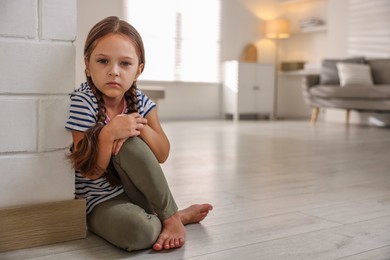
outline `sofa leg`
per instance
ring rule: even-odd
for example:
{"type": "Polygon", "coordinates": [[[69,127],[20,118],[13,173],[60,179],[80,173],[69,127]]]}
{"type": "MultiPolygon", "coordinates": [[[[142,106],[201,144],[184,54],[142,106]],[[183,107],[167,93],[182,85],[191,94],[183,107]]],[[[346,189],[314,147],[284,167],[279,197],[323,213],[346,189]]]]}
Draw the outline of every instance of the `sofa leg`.
{"type": "Polygon", "coordinates": [[[317,107],[313,108],[312,108],[311,123],[311,125],[315,125],[316,122],[318,117],[319,112],[319,108],[317,107]]]}
{"type": "Polygon", "coordinates": [[[346,109],[346,125],[349,126],[350,116],[350,109],[346,109]]]}

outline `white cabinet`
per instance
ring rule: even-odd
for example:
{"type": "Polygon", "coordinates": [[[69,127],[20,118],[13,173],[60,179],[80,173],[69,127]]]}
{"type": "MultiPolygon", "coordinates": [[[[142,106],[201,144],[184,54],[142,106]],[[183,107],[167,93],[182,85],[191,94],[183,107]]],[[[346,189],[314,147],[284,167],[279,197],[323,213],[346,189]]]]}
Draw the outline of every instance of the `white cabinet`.
{"type": "Polygon", "coordinates": [[[223,65],[223,111],[225,116],[233,115],[233,119],[238,119],[248,115],[257,117],[260,115],[272,116],[274,111],[274,89],[275,69],[274,64],[264,63],[251,63],[235,61],[226,61],[223,65]]]}

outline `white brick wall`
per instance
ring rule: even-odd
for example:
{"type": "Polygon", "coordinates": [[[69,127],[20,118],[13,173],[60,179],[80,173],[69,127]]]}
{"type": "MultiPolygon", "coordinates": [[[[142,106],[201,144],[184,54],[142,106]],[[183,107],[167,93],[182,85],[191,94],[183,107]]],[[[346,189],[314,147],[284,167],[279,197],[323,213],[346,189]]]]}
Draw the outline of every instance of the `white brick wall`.
{"type": "Polygon", "coordinates": [[[74,195],[74,173],[65,157],[68,147],[71,142],[71,135],[63,128],[67,117],[69,101],[69,93],[73,91],[75,83],[75,49],[73,42],[76,36],[76,0],[1,0],[0,7],[0,116],[1,120],[0,139],[0,203],[0,208],[12,206],[72,199],[74,195]]]}
{"type": "Polygon", "coordinates": [[[0,140],[1,144],[0,149],[0,153],[19,152],[35,152],[37,147],[37,134],[38,130],[37,127],[38,117],[37,113],[38,109],[37,100],[33,98],[18,98],[3,96],[1,96],[0,103],[0,113],[1,123],[0,140]]]}
{"type": "Polygon", "coordinates": [[[0,35],[7,36],[11,36],[27,38],[35,38],[37,33],[37,25],[38,21],[37,16],[37,1],[15,0],[1,0],[0,17],[0,35]]]}
{"type": "Polygon", "coordinates": [[[2,42],[0,37],[0,55],[1,59],[0,68],[0,82],[7,82],[7,84],[0,84],[0,93],[35,94],[63,94],[67,93],[74,88],[75,67],[75,53],[74,46],[71,45],[71,42],[67,43],[32,41],[10,41],[8,40],[2,42]]]}
{"type": "Polygon", "coordinates": [[[39,130],[39,144],[38,151],[41,152],[54,150],[60,148],[67,147],[71,142],[71,137],[64,127],[64,122],[68,119],[69,101],[69,96],[63,97],[51,97],[41,98],[39,104],[39,122],[38,126],[39,130]]]}
{"type": "Polygon", "coordinates": [[[76,24],[77,20],[75,18],[77,5],[76,1],[60,0],[42,0],[42,27],[41,34],[43,39],[71,40],[75,40],[76,33],[75,35],[76,24]]]}
{"type": "Polygon", "coordinates": [[[73,199],[74,187],[74,175],[70,169],[69,163],[65,158],[64,151],[60,150],[55,152],[23,154],[10,154],[0,156],[1,174],[2,181],[0,183],[0,208],[5,207],[9,207],[17,205],[23,205],[48,202],[67,200],[73,199]]]}

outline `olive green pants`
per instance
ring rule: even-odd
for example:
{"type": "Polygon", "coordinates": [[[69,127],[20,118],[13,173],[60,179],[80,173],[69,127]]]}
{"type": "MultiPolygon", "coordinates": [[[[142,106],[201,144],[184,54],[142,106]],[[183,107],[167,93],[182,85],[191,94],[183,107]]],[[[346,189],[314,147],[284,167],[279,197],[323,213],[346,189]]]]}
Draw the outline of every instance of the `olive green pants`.
{"type": "Polygon", "coordinates": [[[153,153],[145,142],[140,137],[131,137],[123,145],[118,155],[113,157],[112,162],[121,180],[125,193],[103,202],[97,205],[88,216],[88,226],[90,230],[113,244],[128,251],[150,248],[155,242],[161,232],[162,225],[161,222],[173,215],[178,209],[169,188],[163,172],[158,162],[153,153]]]}

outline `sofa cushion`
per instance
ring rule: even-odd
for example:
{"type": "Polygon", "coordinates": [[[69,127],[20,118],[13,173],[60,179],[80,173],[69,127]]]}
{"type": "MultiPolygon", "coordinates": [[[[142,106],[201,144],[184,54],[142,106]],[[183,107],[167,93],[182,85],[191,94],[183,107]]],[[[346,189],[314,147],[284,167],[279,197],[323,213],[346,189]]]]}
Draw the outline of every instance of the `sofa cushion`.
{"type": "Polygon", "coordinates": [[[390,84],[390,59],[371,59],[366,62],[370,65],[372,73],[374,84],[378,85],[381,84],[390,84]]]}
{"type": "Polygon", "coordinates": [[[385,85],[378,87],[367,87],[359,85],[355,85],[347,86],[339,88],[326,85],[318,85],[320,86],[313,87],[309,89],[310,94],[314,96],[319,98],[330,99],[390,99],[390,85],[385,85]]]}
{"type": "Polygon", "coordinates": [[[324,59],[322,62],[321,72],[320,83],[322,85],[328,85],[339,86],[340,81],[339,80],[337,68],[336,66],[338,62],[349,63],[357,63],[364,64],[366,60],[365,59],[364,57],[354,57],[356,58],[340,59],[324,59]]]}
{"type": "Polygon", "coordinates": [[[358,85],[369,86],[373,86],[373,82],[371,72],[370,66],[366,64],[362,64],[346,63],[340,62],[338,63],[337,64],[338,74],[340,81],[340,85],[343,86],[358,85]]]}

